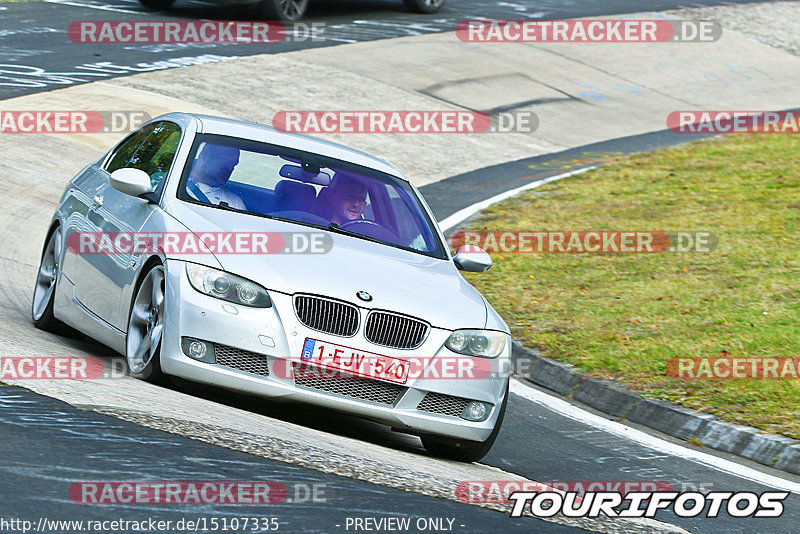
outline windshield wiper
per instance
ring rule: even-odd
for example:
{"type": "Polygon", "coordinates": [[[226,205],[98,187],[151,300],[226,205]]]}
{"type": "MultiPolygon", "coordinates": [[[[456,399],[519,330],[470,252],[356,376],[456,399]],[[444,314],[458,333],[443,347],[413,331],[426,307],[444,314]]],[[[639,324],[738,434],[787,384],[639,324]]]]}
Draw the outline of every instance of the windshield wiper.
{"type": "Polygon", "coordinates": [[[341,234],[363,239],[377,243],[385,245],[395,246],[391,243],[388,243],[379,239],[368,236],[355,232],[341,228],[337,223],[331,222],[327,228],[330,231],[341,234]]]}

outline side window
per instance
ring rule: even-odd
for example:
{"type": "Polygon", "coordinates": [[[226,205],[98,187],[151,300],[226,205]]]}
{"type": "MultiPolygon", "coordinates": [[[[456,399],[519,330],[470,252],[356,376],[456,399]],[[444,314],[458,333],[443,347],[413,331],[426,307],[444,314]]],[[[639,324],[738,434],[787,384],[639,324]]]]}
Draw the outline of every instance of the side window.
{"type": "Polygon", "coordinates": [[[156,125],[155,124],[144,127],[132,135],[124,142],[120,145],[115,154],[106,166],[106,172],[111,173],[121,168],[124,168],[128,162],[142,143],[150,134],[155,129],[156,125]]]}
{"type": "Polygon", "coordinates": [[[181,136],[180,126],[166,121],[147,126],[135,134],[119,148],[117,152],[111,160],[106,170],[110,173],[120,168],[127,167],[141,169],[149,175],[154,189],[162,184],[163,180],[170,168],[175,156],[181,136]]]}

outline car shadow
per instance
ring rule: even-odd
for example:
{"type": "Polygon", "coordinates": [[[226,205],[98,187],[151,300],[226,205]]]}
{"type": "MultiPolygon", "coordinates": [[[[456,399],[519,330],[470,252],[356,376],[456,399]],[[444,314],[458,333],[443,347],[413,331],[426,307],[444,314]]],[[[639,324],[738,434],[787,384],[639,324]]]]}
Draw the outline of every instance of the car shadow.
{"type": "Polygon", "coordinates": [[[161,386],[183,393],[272,418],[336,435],[352,438],[399,450],[417,453],[425,453],[418,437],[394,431],[388,426],[327,408],[290,402],[276,402],[260,397],[216,387],[192,382],[176,377],[169,377],[169,383],[161,386]]]}

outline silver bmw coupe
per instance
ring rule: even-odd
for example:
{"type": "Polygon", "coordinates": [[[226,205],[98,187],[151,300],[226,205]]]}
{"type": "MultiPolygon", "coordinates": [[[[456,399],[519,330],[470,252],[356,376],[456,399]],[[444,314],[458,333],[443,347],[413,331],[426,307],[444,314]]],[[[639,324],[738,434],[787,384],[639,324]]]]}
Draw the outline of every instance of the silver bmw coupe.
{"type": "Polygon", "coordinates": [[[508,398],[508,372],[511,347],[508,326],[458,271],[482,272],[491,266],[489,255],[476,247],[461,247],[454,256],[421,194],[395,166],[361,152],[320,139],[281,132],[257,123],[173,112],[148,122],[70,180],[61,198],[45,240],[32,301],[32,319],[37,327],[58,333],[73,328],[125,355],[131,376],[153,382],[172,376],[279,400],[335,409],[385,424],[398,431],[418,435],[429,453],[461,461],[477,461],[487,453],[499,433],[508,398]]]}
{"type": "MultiPolygon", "coordinates": [[[[251,5],[256,7],[258,14],[266,20],[293,22],[301,20],[306,13],[310,0],[210,0],[214,3],[221,4],[230,4],[251,5]]],[[[404,5],[412,12],[426,14],[437,13],[443,6],[446,0],[403,0],[404,5]]],[[[144,7],[155,10],[168,9],[176,0],[139,0],[144,7]]]]}

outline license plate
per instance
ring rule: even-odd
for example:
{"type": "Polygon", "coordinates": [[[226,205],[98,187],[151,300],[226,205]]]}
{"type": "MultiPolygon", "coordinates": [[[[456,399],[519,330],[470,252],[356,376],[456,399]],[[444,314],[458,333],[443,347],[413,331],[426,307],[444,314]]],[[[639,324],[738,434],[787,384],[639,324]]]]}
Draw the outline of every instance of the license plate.
{"type": "Polygon", "coordinates": [[[312,363],[327,369],[331,369],[358,376],[378,379],[401,384],[406,384],[409,370],[409,363],[405,360],[345,346],[329,342],[306,338],[301,355],[301,361],[312,363]]]}

